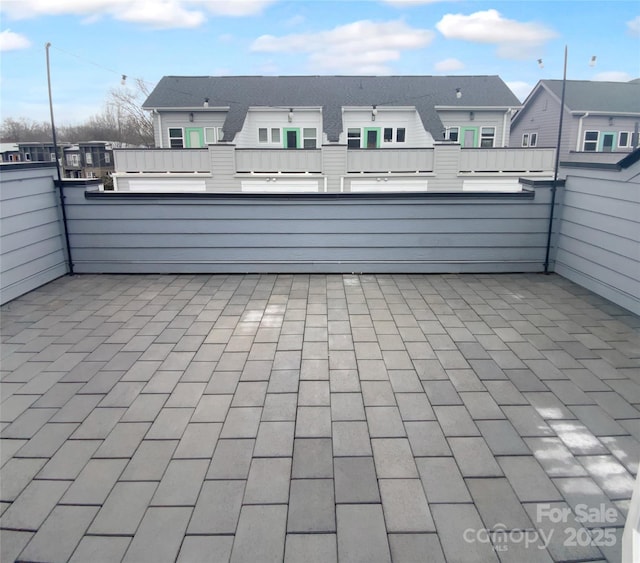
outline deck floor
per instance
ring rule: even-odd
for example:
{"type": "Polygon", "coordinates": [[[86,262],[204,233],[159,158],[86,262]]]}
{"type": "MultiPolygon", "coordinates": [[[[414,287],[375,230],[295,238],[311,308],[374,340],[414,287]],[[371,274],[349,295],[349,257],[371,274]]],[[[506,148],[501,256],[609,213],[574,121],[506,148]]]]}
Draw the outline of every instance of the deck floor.
{"type": "Polygon", "coordinates": [[[2,307],[0,525],[1,561],[47,561],[322,562],[457,562],[620,561],[621,537],[640,459],[640,319],[557,275],[84,275],[61,278],[2,307]]]}

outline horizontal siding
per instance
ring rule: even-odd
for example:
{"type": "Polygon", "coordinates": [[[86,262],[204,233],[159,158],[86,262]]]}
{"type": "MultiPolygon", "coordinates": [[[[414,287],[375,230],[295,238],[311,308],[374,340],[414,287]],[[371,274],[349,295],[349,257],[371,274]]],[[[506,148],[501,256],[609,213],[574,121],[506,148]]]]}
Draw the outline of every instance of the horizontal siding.
{"type": "Polygon", "coordinates": [[[607,179],[593,179],[576,175],[568,175],[562,199],[562,216],[557,244],[555,271],[640,315],[640,195],[638,182],[617,181],[618,171],[611,171],[607,179]]]}
{"type": "Polygon", "coordinates": [[[26,164],[25,168],[14,170],[3,170],[0,182],[0,302],[3,304],[65,274],[67,270],[58,207],[58,194],[54,187],[55,168],[29,168],[26,164]]]}
{"type": "Polygon", "coordinates": [[[541,189],[534,199],[512,199],[497,197],[489,200],[454,198],[441,200],[422,198],[313,199],[223,198],[193,200],[177,196],[170,199],[85,198],[82,190],[74,190],[68,200],[69,225],[76,272],[294,272],[303,271],[348,272],[355,271],[384,272],[541,271],[544,258],[549,199],[548,189],[541,189]]]}

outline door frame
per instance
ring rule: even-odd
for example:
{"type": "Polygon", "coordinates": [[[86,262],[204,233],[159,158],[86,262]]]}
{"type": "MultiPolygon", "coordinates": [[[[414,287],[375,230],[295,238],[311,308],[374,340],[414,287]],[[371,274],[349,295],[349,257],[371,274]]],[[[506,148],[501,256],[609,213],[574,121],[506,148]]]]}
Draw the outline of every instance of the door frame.
{"type": "Polygon", "coordinates": [[[363,147],[368,149],[368,136],[369,132],[376,132],[376,144],[375,148],[380,148],[381,144],[381,128],[364,128],[364,132],[363,147]]]}
{"type": "Polygon", "coordinates": [[[283,128],[283,148],[287,149],[288,148],[294,148],[298,149],[301,148],[301,141],[302,143],[301,137],[300,128],[283,128]],[[296,147],[288,147],[288,132],[295,132],[296,136],[296,147]]]}
{"type": "Polygon", "coordinates": [[[478,127],[460,127],[460,134],[459,141],[462,147],[466,147],[465,142],[465,134],[468,130],[473,132],[473,146],[468,148],[474,148],[478,146],[478,127]]]}
{"type": "Polygon", "coordinates": [[[617,144],[617,134],[614,132],[600,132],[598,144],[598,148],[599,152],[605,152],[604,147],[604,139],[608,136],[612,138],[611,152],[615,151],[617,144]]]}
{"type": "Polygon", "coordinates": [[[185,148],[201,148],[205,146],[204,141],[204,133],[203,128],[193,127],[188,127],[184,129],[185,140],[184,138],[185,148]],[[193,147],[191,144],[190,133],[197,132],[199,140],[199,147],[193,147]]]}

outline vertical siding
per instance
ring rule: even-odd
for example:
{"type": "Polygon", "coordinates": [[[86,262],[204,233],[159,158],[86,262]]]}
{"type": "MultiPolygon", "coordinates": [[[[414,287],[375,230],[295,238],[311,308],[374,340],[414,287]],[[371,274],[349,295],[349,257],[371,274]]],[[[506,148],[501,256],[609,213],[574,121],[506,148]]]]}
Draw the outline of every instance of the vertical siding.
{"type": "Polygon", "coordinates": [[[429,179],[429,189],[436,191],[455,191],[463,189],[463,179],[458,175],[461,156],[461,148],[459,144],[453,144],[443,143],[437,145],[434,154],[434,165],[435,177],[429,179]]]}
{"type": "Polygon", "coordinates": [[[327,192],[337,192],[341,191],[341,179],[346,175],[347,167],[347,147],[344,145],[324,145],[322,148],[322,167],[323,173],[327,179],[327,192]]]}
{"type": "Polygon", "coordinates": [[[216,195],[212,194],[146,198],[103,191],[86,199],[83,190],[74,189],[69,194],[69,224],[76,271],[85,273],[114,272],[463,272],[541,271],[544,258],[548,205],[548,189],[537,191],[534,198],[526,194],[503,194],[481,197],[464,195],[428,197],[424,194],[386,196],[349,194],[306,194],[295,196],[216,195]]]}
{"type": "Polygon", "coordinates": [[[555,271],[571,280],[584,286],[640,315],[640,175],[640,163],[635,163],[635,174],[630,170],[604,172],[589,170],[569,171],[562,196],[562,209],[557,246],[555,271]]]}
{"type": "Polygon", "coordinates": [[[209,151],[211,166],[211,178],[207,179],[207,189],[213,191],[240,191],[241,186],[240,181],[236,176],[235,147],[234,145],[219,144],[210,146],[209,151]]]}
{"type": "Polygon", "coordinates": [[[58,206],[58,195],[54,185],[55,168],[51,167],[30,168],[28,164],[15,169],[3,168],[0,180],[0,303],[5,303],[67,273],[63,238],[58,206]]]}

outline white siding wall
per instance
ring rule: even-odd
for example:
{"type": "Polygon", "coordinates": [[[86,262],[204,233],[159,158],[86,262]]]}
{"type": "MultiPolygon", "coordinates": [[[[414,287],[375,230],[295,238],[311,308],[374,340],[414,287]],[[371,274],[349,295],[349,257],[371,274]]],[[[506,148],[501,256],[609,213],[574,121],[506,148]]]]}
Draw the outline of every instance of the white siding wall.
{"type": "Polygon", "coordinates": [[[375,121],[372,121],[372,111],[370,107],[366,109],[346,109],[343,113],[343,130],[339,138],[340,144],[347,144],[347,133],[349,128],[362,128],[361,144],[364,148],[365,140],[364,129],[370,129],[375,128],[380,129],[380,148],[425,147],[432,147],[434,140],[430,133],[426,132],[417,111],[413,109],[396,109],[378,108],[375,121]],[[405,143],[383,142],[383,128],[395,128],[404,127],[406,132],[405,143]]]}
{"type": "Polygon", "coordinates": [[[212,111],[214,110],[200,111],[193,111],[194,117],[193,123],[189,121],[189,117],[190,111],[184,111],[162,112],[154,117],[154,126],[157,148],[170,148],[169,135],[169,128],[175,128],[180,127],[184,129],[192,127],[196,128],[213,127],[222,127],[226,118],[226,111],[212,111]],[[161,146],[158,142],[158,131],[159,127],[161,135],[161,146]]]}
{"type": "Polygon", "coordinates": [[[280,110],[262,109],[249,109],[242,130],[236,135],[234,142],[238,148],[284,148],[285,135],[283,129],[299,129],[302,136],[302,128],[313,128],[317,130],[316,145],[319,149],[323,141],[322,115],[320,109],[300,109],[294,108],[292,122],[288,120],[289,108],[280,110]],[[270,136],[272,127],[280,129],[280,141],[276,143],[270,142],[261,144],[258,139],[258,128],[267,128],[270,136]]]}
{"type": "MultiPolygon", "coordinates": [[[[495,134],[494,147],[498,147],[509,146],[510,119],[507,115],[506,122],[506,134],[503,138],[503,129],[505,129],[505,111],[491,111],[473,110],[473,119],[471,119],[470,110],[438,110],[438,114],[445,128],[456,127],[460,127],[460,142],[464,137],[463,128],[473,128],[477,129],[476,146],[480,146],[481,127],[495,127],[495,134]]],[[[439,140],[443,140],[441,136],[439,140]]]]}

